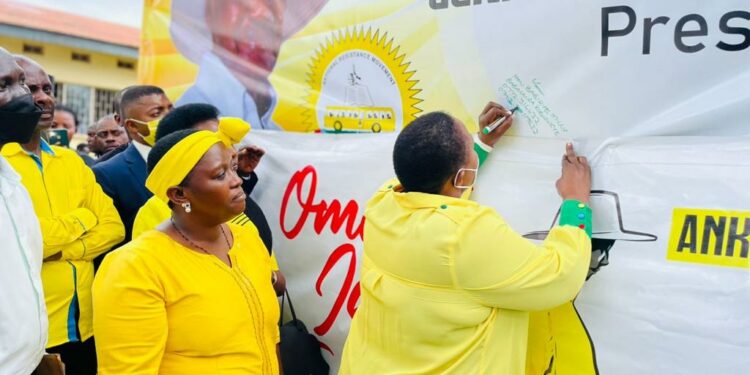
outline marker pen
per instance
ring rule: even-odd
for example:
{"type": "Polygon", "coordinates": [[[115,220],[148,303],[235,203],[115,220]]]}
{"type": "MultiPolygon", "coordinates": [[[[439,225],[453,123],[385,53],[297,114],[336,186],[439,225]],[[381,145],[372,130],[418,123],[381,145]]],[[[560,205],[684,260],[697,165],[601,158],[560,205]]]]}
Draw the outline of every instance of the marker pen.
{"type": "MultiPolygon", "coordinates": [[[[503,116],[494,121],[494,122],[487,126],[482,130],[483,134],[489,134],[502,124],[508,116],[503,116]]],[[[510,114],[509,116],[513,116],[515,112],[519,107],[517,106],[510,110],[510,114]]]]}

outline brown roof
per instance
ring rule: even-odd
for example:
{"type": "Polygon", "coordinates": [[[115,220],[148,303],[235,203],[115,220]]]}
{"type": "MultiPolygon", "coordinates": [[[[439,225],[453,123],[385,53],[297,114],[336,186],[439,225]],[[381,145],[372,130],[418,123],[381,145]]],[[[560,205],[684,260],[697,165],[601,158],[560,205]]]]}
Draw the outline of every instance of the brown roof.
{"type": "Polygon", "coordinates": [[[72,36],[130,47],[138,48],[140,41],[140,30],[136,28],[105,21],[56,10],[12,1],[2,0],[0,4],[0,23],[72,36]]]}

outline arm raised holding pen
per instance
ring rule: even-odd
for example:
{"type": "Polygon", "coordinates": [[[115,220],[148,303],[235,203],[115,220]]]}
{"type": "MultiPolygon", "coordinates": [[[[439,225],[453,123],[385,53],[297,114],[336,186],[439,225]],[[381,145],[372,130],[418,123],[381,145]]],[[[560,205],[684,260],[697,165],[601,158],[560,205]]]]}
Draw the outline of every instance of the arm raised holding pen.
{"type": "MultiPolygon", "coordinates": [[[[564,224],[553,228],[542,244],[533,243],[515,232],[494,209],[466,199],[474,184],[483,156],[477,149],[491,148],[513,123],[510,111],[495,103],[489,103],[478,119],[481,129],[505,116],[495,131],[472,138],[461,121],[443,112],[425,113],[403,129],[394,144],[393,161],[397,179],[383,185],[366,204],[360,305],[353,319],[342,357],[340,374],[381,373],[465,373],[510,374],[525,373],[526,353],[522,343],[527,342],[530,311],[552,308],[574,298],[583,284],[591,255],[589,234],[579,226],[564,224]]],[[[585,178],[585,167],[570,147],[560,186],[565,198],[582,198],[581,191],[587,188],[587,182],[576,184],[572,180],[585,178]]],[[[589,212],[584,202],[576,202],[575,207],[582,213],[589,212]]]]}

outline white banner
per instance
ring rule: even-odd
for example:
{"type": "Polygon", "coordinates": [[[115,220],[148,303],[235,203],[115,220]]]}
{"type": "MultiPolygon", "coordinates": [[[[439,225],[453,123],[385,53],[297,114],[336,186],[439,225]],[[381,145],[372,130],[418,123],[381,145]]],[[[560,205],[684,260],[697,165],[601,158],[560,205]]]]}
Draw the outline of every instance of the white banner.
{"type": "Polygon", "coordinates": [[[510,107],[518,105],[521,111],[516,129],[517,135],[588,137],[665,135],[749,135],[750,131],[747,120],[750,110],[750,36],[750,5],[744,0],[700,1],[546,1],[540,0],[466,1],[436,0],[435,13],[439,25],[445,70],[450,73],[460,96],[472,115],[479,112],[488,93],[510,107]]]}
{"type": "MultiPolygon", "coordinates": [[[[578,142],[576,148],[590,158],[593,170],[594,247],[607,256],[600,269],[586,283],[576,304],[594,345],[601,374],[741,374],[750,367],[750,263],[748,256],[750,236],[750,191],[747,187],[750,170],[750,143],[746,139],[690,137],[651,137],[578,142]]],[[[394,135],[319,135],[253,131],[252,141],[268,151],[258,170],[260,180],[254,196],[264,210],[273,230],[276,257],[288,279],[288,287],[303,321],[318,335],[332,369],[338,368],[339,357],[358,298],[358,272],[362,246],[362,226],[365,203],[380,184],[393,176],[391,157],[394,135]]],[[[480,170],[478,185],[473,198],[496,209],[519,232],[533,239],[551,228],[560,200],[553,185],[559,174],[564,141],[557,139],[506,137],[480,170]]]]}

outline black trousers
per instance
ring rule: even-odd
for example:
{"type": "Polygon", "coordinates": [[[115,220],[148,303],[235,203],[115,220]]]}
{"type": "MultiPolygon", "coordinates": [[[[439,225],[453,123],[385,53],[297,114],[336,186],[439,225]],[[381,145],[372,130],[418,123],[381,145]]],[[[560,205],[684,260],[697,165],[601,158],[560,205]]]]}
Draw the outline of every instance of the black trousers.
{"type": "Polygon", "coordinates": [[[49,353],[56,353],[60,355],[63,363],[65,364],[65,370],[67,375],[96,375],[97,371],[97,363],[94,338],[93,337],[83,342],[70,342],[57,346],[45,349],[49,353]]]}

